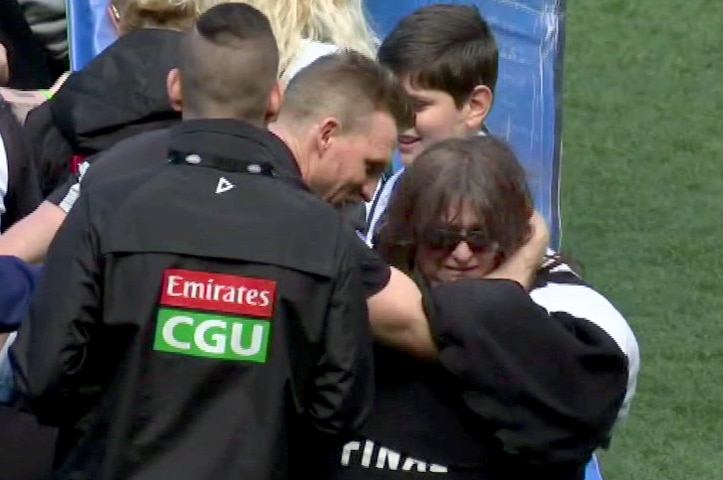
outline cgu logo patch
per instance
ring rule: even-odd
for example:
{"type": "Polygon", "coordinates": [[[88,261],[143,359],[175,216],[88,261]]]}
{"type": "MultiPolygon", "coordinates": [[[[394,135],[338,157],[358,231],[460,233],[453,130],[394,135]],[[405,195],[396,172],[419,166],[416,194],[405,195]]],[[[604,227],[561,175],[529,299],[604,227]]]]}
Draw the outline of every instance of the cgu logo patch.
{"type": "Polygon", "coordinates": [[[162,295],[158,312],[154,346],[154,350],[197,357],[262,363],[266,362],[271,329],[270,319],[273,315],[276,290],[276,281],[205,272],[182,270],[167,270],[164,274],[162,295]]]}

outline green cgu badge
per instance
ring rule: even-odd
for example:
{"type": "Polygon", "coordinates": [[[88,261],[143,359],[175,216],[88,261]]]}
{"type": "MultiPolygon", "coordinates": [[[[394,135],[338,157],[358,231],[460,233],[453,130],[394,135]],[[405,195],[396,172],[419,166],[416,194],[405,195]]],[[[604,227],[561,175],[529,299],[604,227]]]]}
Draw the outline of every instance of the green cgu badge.
{"type": "Polygon", "coordinates": [[[154,350],[197,357],[225,360],[265,363],[267,359],[276,289],[276,282],[270,280],[187,270],[168,270],[164,273],[163,290],[158,311],[154,345],[154,350]]]}

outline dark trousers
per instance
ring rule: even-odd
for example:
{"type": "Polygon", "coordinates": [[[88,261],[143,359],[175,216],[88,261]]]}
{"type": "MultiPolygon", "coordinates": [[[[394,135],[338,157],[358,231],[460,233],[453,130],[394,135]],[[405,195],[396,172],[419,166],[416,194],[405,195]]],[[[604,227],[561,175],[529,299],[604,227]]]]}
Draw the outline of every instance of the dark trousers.
{"type": "Polygon", "coordinates": [[[0,480],[50,480],[51,474],[56,433],[54,429],[40,426],[33,417],[8,407],[0,406],[0,480]]]}

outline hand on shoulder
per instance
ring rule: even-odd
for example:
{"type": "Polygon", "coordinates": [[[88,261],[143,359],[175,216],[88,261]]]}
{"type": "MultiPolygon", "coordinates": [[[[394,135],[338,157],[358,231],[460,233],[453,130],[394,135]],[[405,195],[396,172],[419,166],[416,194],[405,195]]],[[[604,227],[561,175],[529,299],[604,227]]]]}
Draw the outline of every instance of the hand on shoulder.
{"type": "Polygon", "coordinates": [[[535,276],[540,267],[543,258],[547,251],[550,240],[550,232],[545,220],[539,212],[534,211],[529,223],[530,227],[530,235],[528,240],[511,256],[507,259],[496,269],[486,276],[487,278],[494,279],[506,279],[515,281],[521,284],[525,289],[529,291],[534,281],[535,276]]]}

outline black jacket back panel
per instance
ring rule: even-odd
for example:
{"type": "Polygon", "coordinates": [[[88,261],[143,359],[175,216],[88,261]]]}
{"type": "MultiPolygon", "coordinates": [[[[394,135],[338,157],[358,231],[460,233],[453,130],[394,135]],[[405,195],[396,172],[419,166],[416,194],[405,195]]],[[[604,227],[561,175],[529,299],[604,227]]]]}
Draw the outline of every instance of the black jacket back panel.
{"type": "MultiPolygon", "coordinates": [[[[57,473],[60,478],[125,479],[284,479],[305,477],[313,472],[302,463],[315,433],[337,435],[359,427],[370,405],[372,389],[371,345],[364,294],[349,234],[337,212],[292,181],[196,165],[167,165],[105,183],[83,193],[53,247],[26,332],[20,334],[11,354],[17,366],[19,388],[28,396],[29,405],[42,421],[61,426],[57,473]],[[65,300],[59,305],[51,301],[60,295],[65,300]]],[[[271,135],[246,128],[204,133],[184,125],[171,135],[171,146],[196,145],[199,154],[226,149],[232,158],[269,161],[285,176],[295,177],[290,156],[271,135]]]]}

